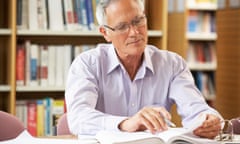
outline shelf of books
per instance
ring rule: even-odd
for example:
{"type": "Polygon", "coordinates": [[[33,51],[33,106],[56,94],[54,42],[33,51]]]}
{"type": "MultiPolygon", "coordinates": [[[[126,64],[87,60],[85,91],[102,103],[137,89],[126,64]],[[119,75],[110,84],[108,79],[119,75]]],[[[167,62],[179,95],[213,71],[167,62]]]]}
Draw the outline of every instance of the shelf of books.
{"type": "Polygon", "coordinates": [[[210,101],[214,100],[216,96],[215,91],[215,72],[217,68],[216,47],[215,42],[217,38],[216,29],[216,25],[215,21],[216,17],[217,1],[215,0],[185,0],[179,1],[169,0],[168,11],[168,49],[178,53],[184,57],[188,65],[194,76],[196,85],[203,94],[206,100],[210,101]]]}
{"type": "MultiPolygon", "coordinates": [[[[96,5],[100,0],[40,0],[36,1],[16,0],[0,1],[0,68],[5,70],[0,72],[0,109],[16,115],[25,123],[25,127],[29,130],[31,134],[35,136],[55,135],[55,126],[57,117],[66,111],[64,106],[64,94],[66,77],[68,69],[73,59],[82,52],[94,48],[97,44],[106,42],[99,32],[95,17],[96,5]]],[[[146,0],[145,3],[149,32],[149,43],[157,46],[161,49],[167,49],[167,1],[163,0],[146,0]]]]}
{"type": "MultiPolygon", "coordinates": [[[[215,89],[215,72],[217,68],[216,49],[215,43],[217,36],[215,29],[215,16],[217,5],[215,0],[183,0],[179,1],[173,0],[168,0],[168,32],[167,42],[168,50],[173,51],[181,55],[186,61],[195,79],[195,83],[198,88],[202,93],[209,105],[213,106],[212,102],[214,101],[216,96],[215,89]]],[[[178,125],[182,124],[181,123],[180,117],[175,114],[173,117],[178,125]]],[[[176,107],[173,107],[173,113],[176,113],[176,107]]]]}
{"type": "Polygon", "coordinates": [[[239,76],[240,70],[240,13],[240,1],[228,0],[222,0],[218,2],[219,7],[217,11],[217,24],[218,38],[216,43],[218,50],[217,52],[218,62],[216,77],[217,91],[218,95],[216,101],[216,108],[220,111],[224,118],[229,119],[239,117],[240,109],[239,110],[240,100],[240,74],[239,76]]]}

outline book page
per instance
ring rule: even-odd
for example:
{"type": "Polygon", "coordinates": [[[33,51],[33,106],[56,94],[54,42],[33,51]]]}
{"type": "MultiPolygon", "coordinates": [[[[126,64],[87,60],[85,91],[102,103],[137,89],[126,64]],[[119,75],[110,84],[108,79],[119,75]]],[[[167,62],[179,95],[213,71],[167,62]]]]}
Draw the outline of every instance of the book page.
{"type": "Polygon", "coordinates": [[[112,131],[101,131],[97,133],[96,138],[101,144],[138,144],[143,143],[160,144],[164,144],[164,143],[161,139],[156,136],[158,135],[152,135],[151,133],[147,132],[130,132],[112,131]]]}
{"type": "Polygon", "coordinates": [[[215,140],[205,138],[201,138],[192,134],[193,133],[186,133],[184,134],[170,138],[168,142],[168,144],[177,144],[181,143],[196,144],[220,144],[220,142],[215,140]]]}
{"type": "Polygon", "coordinates": [[[140,144],[144,143],[159,144],[165,143],[171,138],[175,136],[177,136],[187,132],[187,129],[181,128],[169,128],[169,130],[162,132],[160,132],[156,134],[152,134],[148,131],[138,132],[130,132],[112,131],[100,131],[96,136],[96,137],[100,143],[109,144],[140,144]]]}
{"type": "Polygon", "coordinates": [[[157,136],[164,140],[165,142],[169,141],[172,137],[177,137],[178,136],[189,132],[187,129],[183,128],[170,128],[166,131],[164,131],[157,134],[157,136]]]}

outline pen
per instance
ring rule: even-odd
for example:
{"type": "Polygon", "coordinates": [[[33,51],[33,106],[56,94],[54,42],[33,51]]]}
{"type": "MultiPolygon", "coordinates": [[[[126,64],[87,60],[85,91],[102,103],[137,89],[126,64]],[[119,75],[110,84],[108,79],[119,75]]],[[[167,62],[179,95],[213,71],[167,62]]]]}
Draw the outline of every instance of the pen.
{"type": "Polygon", "coordinates": [[[160,114],[163,118],[165,122],[168,126],[173,128],[177,126],[163,115],[160,113],[160,114]]]}
{"type": "Polygon", "coordinates": [[[168,119],[164,117],[163,117],[166,124],[170,127],[176,127],[176,125],[168,119]]]}

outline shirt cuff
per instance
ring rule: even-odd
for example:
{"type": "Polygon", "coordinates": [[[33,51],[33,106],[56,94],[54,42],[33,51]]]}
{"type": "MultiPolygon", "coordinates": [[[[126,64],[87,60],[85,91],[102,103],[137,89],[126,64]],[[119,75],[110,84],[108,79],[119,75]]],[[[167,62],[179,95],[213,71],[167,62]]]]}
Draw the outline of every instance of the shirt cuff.
{"type": "Polygon", "coordinates": [[[128,118],[128,117],[113,116],[107,116],[106,118],[105,116],[104,125],[105,130],[120,131],[120,129],[118,127],[120,123],[124,120],[128,118]]]}

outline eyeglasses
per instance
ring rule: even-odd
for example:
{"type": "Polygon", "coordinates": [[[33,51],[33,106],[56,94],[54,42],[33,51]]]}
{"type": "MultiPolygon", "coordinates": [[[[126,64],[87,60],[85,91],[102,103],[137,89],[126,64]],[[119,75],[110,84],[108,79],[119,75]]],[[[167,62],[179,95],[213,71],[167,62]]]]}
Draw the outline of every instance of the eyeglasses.
{"type": "Polygon", "coordinates": [[[104,27],[109,29],[119,34],[122,34],[128,32],[131,26],[136,27],[137,27],[137,28],[145,25],[146,23],[146,16],[144,15],[145,16],[138,17],[134,19],[129,23],[121,23],[115,27],[113,28],[107,25],[103,25],[104,27]]]}
{"type": "Polygon", "coordinates": [[[240,117],[238,118],[237,118],[229,120],[223,120],[221,121],[222,127],[218,136],[215,137],[215,140],[220,141],[226,141],[230,142],[231,141],[240,141],[239,137],[235,137],[234,133],[235,135],[235,133],[239,133],[239,130],[238,129],[240,125],[240,117]]]}

